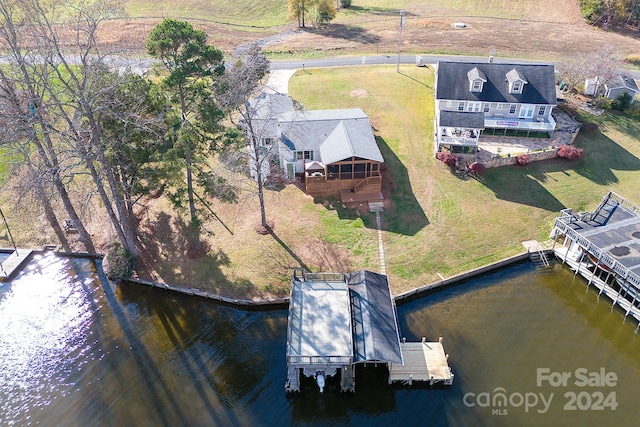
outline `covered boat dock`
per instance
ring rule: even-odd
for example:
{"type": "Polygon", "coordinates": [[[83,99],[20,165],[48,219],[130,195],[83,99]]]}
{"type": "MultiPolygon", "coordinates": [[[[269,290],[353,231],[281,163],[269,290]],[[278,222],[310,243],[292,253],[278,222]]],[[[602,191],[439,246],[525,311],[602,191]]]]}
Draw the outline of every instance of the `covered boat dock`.
{"type": "Polygon", "coordinates": [[[287,368],[287,379],[285,387],[286,391],[300,391],[301,376],[314,377],[321,393],[324,388],[326,378],[340,374],[340,391],[355,391],[355,367],[359,364],[373,363],[386,365],[390,371],[389,382],[407,380],[451,383],[453,378],[444,351],[429,352],[431,362],[427,366],[423,363],[405,363],[407,359],[403,354],[414,354],[410,344],[427,345],[431,348],[442,348],[442,343],[401,343],[395,304],[386,276],[362,269],[353,273],[311,273],[295,269],[292,276],[286,352],[287,368]],[[393,368],[395,376],[390,375],[393,368]]]}
{"type": "Polygon", "coordinates": [[[575,213],[570,209],[564,209],[555,221],[551,236],[554,240],[554,252],[558,258],[584,277],[589,285],[594,284],[599,290],[599,295],[604,294],[612,300],[612,307],[617,305],[623,309],[625,318],[630,315],[637,320],[640,329],[640,208],[621,196],[610,191],[594,211],[575,213]]]}

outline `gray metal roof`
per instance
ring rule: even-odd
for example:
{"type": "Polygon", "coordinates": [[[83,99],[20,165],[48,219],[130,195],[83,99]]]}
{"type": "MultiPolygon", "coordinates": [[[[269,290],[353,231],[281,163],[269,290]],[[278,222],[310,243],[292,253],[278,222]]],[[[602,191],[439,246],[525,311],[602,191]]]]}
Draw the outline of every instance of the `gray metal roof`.
{"type": "Polygon", "coordinates": [[[403,364],[402,352],[400,346],[400,337],[396,314],[395,304],[391,295],[387,276],[364,270],[361,270],[348,275],[349,291],[351,303],[353,330],[354,356],[354,362],[379,361],[403,364]]]}
{"type": "Polygon", "coordinates": [[[380,162],[384,161],[376,142],[369,119],[361,109],[342,109],[338,110],[318,110],[299,112],[292,111],[284,113],[279,116],[280,127],[287,146],[299,151],[306,150],[319,151],[323,164],[329,164],[355,156],[361,158],[380,162]]]}
{"type": "Polygon", "coordinates": [[[361,270],[350,274],[326,273],[309,273],[292,280],[289,312],[286,357],[297,365],[312,365],[319,360],[328,361],[334,360],[339,364],[345,364],[344,360],[356,362],[375,361],[403,364],[395,305],[386,276],[365,270],[361,270]]]}
{"type": "Polygon", "coordinates": [[[556,105],[554,65],[530,64],[476,63],[442,61],[438,63],[437,78],[436,99],[506,103],[520,103],[556,105]],[[483,92],[470,92],[468,74],[474,68],[483,73],[487,80],[483,85],[483,92]],[[527,81],[521,94],[510,94],[509,89],[508,74],[512,77],[517,77],[527,81]]]}
{"type": "Polygon", "coordinates": [[[353,352],[352,347],[352,336],[350,324],[350,313],[347,283],[343,280],[325,280],[301,281],[293,280],[292,285],[288,327],[288,340],[286,353],[287,357],[306,356],[314,356],[351,357],[353,352]]]}
{"type": "Polygon", "coordinates": [[[484,129],[484,112],[469,112],[447,111],[441,111],[440,113],[439,126],[446,127],[454,127],[470,129],[484,129]]]}

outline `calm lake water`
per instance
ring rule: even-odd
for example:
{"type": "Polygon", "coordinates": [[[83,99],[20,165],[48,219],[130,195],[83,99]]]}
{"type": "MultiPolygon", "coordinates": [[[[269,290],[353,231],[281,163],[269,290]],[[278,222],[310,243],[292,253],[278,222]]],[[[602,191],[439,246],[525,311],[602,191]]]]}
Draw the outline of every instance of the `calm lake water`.
{"type": "Polygon", "coordinates": [[[630,424],[636,419],[640,378],[640,335],[634,333],[637,326],[623,317],[604,297],[599,302],[593,288],[589,292],[584,281],[559,264],[545,271],[524,263],[461,284],[398,307],[400,326],[408,340],[443,338],[455,376],[454,386],[446,388],[387,386],[381,371],[371,367],[359,371],[355,394],[340,394],[330,382],[321,396],[312,382],[304,383],[302,394],[284,394],[287,310],[252,312],[221,306],[206,300],[135,285],[116,286],[108,282],[92,261],[47,256],[33,260],[13,282],[0,286],[0,425],[104,426],[321,425],[429,425],[446,426],[499,425],[601,425],[630,424]]]}

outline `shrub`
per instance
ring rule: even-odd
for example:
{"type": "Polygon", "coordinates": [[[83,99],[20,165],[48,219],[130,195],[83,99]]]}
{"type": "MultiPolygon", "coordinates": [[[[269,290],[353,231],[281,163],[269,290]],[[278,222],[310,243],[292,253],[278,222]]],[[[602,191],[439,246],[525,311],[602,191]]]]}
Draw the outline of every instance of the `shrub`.
{"type": "Polygon", "coordinates": [[[132,274],[134,265],[134,260],[131,256],[128,251],[124,249],[120,243],[114,243],[108,251],[103,260],[103,268],[108,278],[116,280],[121,280],[130,278],[132,274]]]}
{"type": "Polygon", "coordinates": [[[352,1],[350,0],[341,0],[340,2],[342,7],[344,8],[348,8],[351,7],[352,1]]]}
{"type": "Polygon", "coordinates": [[[573,145],[563,145],[557,150],[557,155],[560,157],[570,159],[581,159],[584,155],[584,150],[573,145]]]}
{"type": "Polygon", "coordinates": [[[468,169],[470,173],[478,175],[482,175],[482,174],[486,168],[484,164],[476,162],[474,162],[474,163],[470,165],[468,169]]]}
{"type": "Polygon", "coordinates": [[[614,100],[602,96],[598,96],[594,101],[594,104],[598,107],[606,110],[610,110],[613,106],[613,104],[614,100]]]}
{"type": "Polygon", "coordinates": [[[636,102],[632,104],[631,104],[629,108],[626,110],[626,114],[630,117],[638,119],[640,119],[640,102],[636,102]]]}
{"type": "Polygon", "coordinates": [[[446,165],[450,167],[454,167],[457,161],[457,160],[456,156],[450,153],[446,152],[440,152],[436,153],[436,158],[446,164],[446,165]]]}
{"type": "Polygon", "coordinates": [[[529,155],[527,154],[517,155],[517,164],[521,166],[525,166],[532,162],[529,155]]]}
{"type": "Polygon", "coordinates": [[[631,96],[627,93],[623,93],[618,97],[616,99],[612,104],[612,108],[617,110],[619,111],[623,111],[627,110],[630,105],[632,100],[631,96]]]}

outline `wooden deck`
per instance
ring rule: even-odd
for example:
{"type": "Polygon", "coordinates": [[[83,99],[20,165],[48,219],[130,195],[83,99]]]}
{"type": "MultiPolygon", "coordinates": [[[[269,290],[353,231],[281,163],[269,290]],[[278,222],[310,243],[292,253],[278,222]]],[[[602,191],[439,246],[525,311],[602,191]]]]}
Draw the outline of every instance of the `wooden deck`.
{"type": "Polygon", "coordinates": [[[18,248],[17,251],[13,250],[0,250],[0,281],[9,281],[16,275],[32,253],[32,250],[18,248]]]}
{"type": "Polygon", "coordinates": [[[389,373],[389,383],[401,381],[406,384],[410,384],[415,381],[429,382],[430,385],[441,383],[448,385],[452,384],[454,376],[448,364],[448,357],[445,353],[441,342],[425,342],[423,338],[423,342],[401,342],[401,348],[405,365],[390,364],[389,373]]]}
{"type": "Polygon", "coordinates": [[[340,190],[340,196],[342,203],[364,203],[380,201],[385,200],[381,192],[359,192],[355,193],[348,189],[346,190],[340,190]]]}

